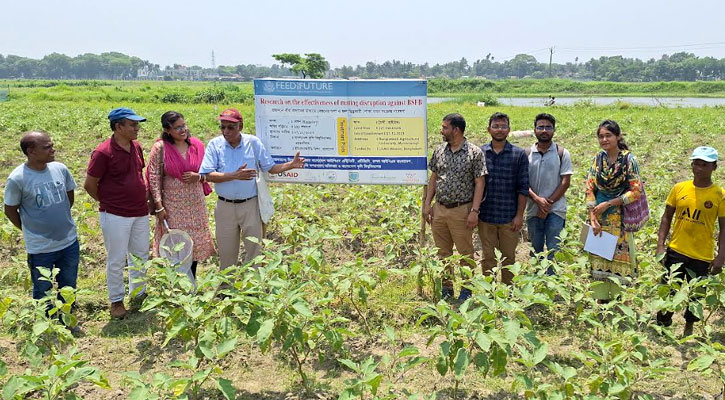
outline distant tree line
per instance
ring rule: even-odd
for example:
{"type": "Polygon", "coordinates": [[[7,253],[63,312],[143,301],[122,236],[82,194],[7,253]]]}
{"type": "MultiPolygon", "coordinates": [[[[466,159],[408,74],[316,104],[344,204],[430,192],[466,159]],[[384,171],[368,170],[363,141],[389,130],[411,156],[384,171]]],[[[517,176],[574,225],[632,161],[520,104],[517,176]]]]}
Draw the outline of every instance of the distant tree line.
{"type": "MultiPolygon", "coordinates": [[[[314,54],[324,66],[326,77],[349,78],[407,78],[434,77],[447,78],[480,77],[491,79],[530,78],[557,78],[581,80],[628,82],[719,80],[725,79],[725,58],[699,57],[691,53],[680,52],[647,61],[619,56],[593,58],[585,62],[578,61],[559,64],[540,63],[531,55],[521,54],[504,61],[497,60],[490,54],[470,64],[466,58],[442,64],[417,64],[394,60],[381,63],[368,62],[364,65],[346,66],[330,69],[324,57],[314,54]]],[[[109,52],[98,55],[89,53],[74,57],[53,53],[38,60],[14,55],[0,56],[0,78],[77,79],[174,79],[185,76],[195,79],[228,79],[249,80],[260,77],[272,77],[295,76],[302,64],[289,62],[290,68],[275,64],[271,66],[252,65],[220,66],[214,69],[195,66],[187,67],[177,64],[161,69],[159,65],[136,57],[114,52],[109,52]]]]}
{"type": "Polygon", "coordinates": [[[11,55],[4,56],[0,54],[0,78],[25,78],[62,79],[132,79],[137,78],[139,70],[158,70],[159,66],[142,59],[116,52],[107,52],[99,55],[88,53],[73,57],[57,53],[53,53],[45,56],[41,60],[11,55]]]}
{"type": "Polygon", "coordinates": [[[490,55],[471,64],[465,58],[444,64],[415,64],[392,60],[379,64],[372,62],[354,67],[345,66],[332,70],[335,76],[343,78],[355,77],[366,78],[388,77],[393,78],[440,77],[454,78],[469,77],[484,77],[490,79],[525,78],[557,78],[587,80],[625,82],[682,81],[709,80],[725,80],[725,58],[721,59],[710,57],[698,57],[691,53],[681,52],[670,55],[664,55],[659,59],[651,59],[647,61],[619,56],[593,58],[583,63],[577,61],[564,64],[553,63],[549,72],[549,63],[540,63],[532,55],[520,54],[506,61],[497,61],[490,55]]]}

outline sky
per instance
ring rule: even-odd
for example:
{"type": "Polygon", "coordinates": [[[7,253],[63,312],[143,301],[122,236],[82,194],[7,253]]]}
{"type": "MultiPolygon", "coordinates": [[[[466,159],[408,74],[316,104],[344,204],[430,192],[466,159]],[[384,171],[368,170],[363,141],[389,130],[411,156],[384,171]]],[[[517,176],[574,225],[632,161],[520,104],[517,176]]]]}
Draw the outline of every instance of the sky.
{"type": "Polygon", "coordinates": [[[721,20],[725,12],[725,0],[712,0],[680,2],[665,0],[554,0],[546,1],[520,0],[498,1],[419,0],[415,1],[373,0],[352,2],[323,0],[291,1],[266,0],[254,1],[127,0],[118,2],[69,0],[0,0],[0,54],[39,58],[56,51],[72,57],[80,54],[116,51],[142,58],[162,66],[174,64],[212,66],[212,50],[216,65],[258,64],[273,65],[275,53],[320,53],[335,67],[393,60],[416,63],[443,63],[466,58],[470,64],[490,53],[496,61],[505,61],[520,53],[534,55],[540,62],[548,62],[549,48],[554,47],[553,61],[557,63],[584,61],[601,56],[620,55],[642,59],[659,58],[662,54],[686,51],[702,56],[725,58],[725,28],[721,20]]]}

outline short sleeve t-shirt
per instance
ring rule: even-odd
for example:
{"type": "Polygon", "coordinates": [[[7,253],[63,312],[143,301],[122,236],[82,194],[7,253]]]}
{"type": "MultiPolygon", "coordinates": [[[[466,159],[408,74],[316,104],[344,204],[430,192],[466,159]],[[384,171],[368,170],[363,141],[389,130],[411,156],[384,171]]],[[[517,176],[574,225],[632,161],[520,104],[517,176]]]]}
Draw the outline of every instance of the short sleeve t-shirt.
{"type": "Polygon", "coordinates": [[[123,217],[138,217],[148,215],[146,184],[142,172],[145,165],[141,145],[136,141],[131,141],[130,151],[127,151],[117,144],[112,137],[100,144],[93,152],[87,171],[88,175],[99,179],[98,186],[98,194],[100,202],[99,210],[123,217]]]}
{"type": "Polygon", "coordinates": [[[68,169],[62,163],[56,162],[47,163],[46,169],[39,171],[30,168],[25,164],[16,167],[10,175],[5,188],[4,204],[11,206],[19,206],[22,230],[27,252],[31,254],[47,253],[61,250],[74,243],[77,238],[76,226],[71,216],[70,205],[67,192],[76,189],[76,184],[68,169]]]}
{"type": "Polygon", "coordinates": [[[712,261],[714,257],[714,241],[715,222],[720,217],[725,217],[725,203],[722,189],[718,185],[713,184],[706,188],[696,187],[692,181],[684,181],[676,184],[671,190],[666,201],[667,205],[675,208],[674,219],[674,227],[669,247],[682,254],[692,258],[704,261],[712,261]]]}
{"type": "MultiPolygon", "coordinates": [[[[546,152],[542,154],[538,149],[537,145],[533,143],[528,157],[529,163],[529,184],[531,189],[538,195],[545,198],[551,196],[558,187],[561,182],[563,176],[573,174],[571,158],[569,151],[564,148],[561,159],[558,154],[558,145],[553,143],[546,152]]],[[[550,212],[566,220],[567,205],[566,200],[566,196],[563,196],[551,205],[550,212]]],[[[532,218],[538,216],[538,207],[530,196],[527,200],[526,214],[525,215],[526,219],[532,218]]]]}

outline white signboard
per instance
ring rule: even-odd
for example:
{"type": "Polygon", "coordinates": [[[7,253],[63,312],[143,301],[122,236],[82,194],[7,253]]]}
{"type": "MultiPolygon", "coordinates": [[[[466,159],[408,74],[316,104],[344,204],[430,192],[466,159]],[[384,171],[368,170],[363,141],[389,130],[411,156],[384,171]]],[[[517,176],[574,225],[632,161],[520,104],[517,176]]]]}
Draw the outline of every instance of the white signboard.
{"type": "Polygon", "coordinates": [[[423,80],[293,80],[262,79],[254,81],[256,133],[277,163],[290,161],[297,150],[306,160],[306,167],[271,176],[273,181],[300,183],[404,184],[422,185],[427,183],[427,153],[426,110],[427,82],[423,80]]]}

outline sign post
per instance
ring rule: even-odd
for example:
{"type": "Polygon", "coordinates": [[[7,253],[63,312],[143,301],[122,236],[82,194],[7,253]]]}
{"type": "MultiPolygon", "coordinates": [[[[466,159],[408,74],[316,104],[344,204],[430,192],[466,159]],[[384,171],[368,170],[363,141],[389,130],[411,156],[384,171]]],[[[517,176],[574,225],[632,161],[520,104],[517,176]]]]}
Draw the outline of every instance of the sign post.
{"type": "Polygon", "coordinates": [[[306,160],[305,168],[271,176],[270,181],[294,183],[392,184],[421,185],[427,184],[427,135],[426,130],[427,82],[423,80],[296,80],[262,79],[254,81],[256,134],[263,141],[276,163],[290,161],[298,150],[306,160]]]}

